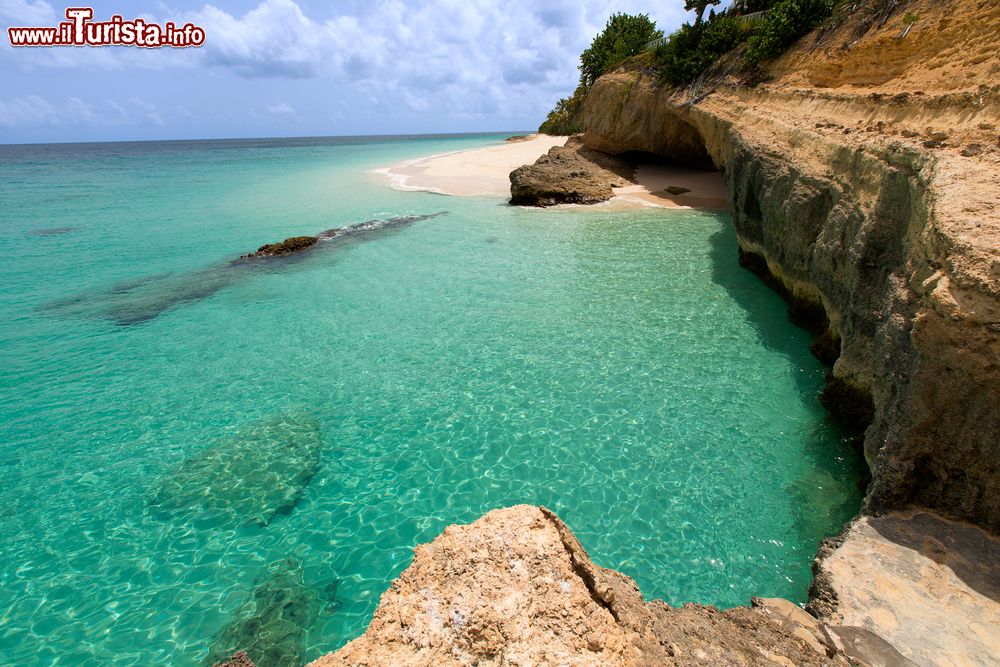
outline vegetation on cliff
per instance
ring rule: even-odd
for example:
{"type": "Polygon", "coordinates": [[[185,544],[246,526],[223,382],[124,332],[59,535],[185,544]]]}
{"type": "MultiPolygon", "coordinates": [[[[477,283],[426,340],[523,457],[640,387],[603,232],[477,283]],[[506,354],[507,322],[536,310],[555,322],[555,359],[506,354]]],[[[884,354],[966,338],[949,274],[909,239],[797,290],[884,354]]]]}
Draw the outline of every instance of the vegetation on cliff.
{"type": "MultiPolygon", "coordinates": [[[[730,53],[736,54],[728,60],[734,70],[749,71],[778,56],[799,38],[828,19],[833,12],[837,0],[740,0],[721,13],[710,12],[707,20],[703,20],[704,11],[719,0],[686,0],[685,9],[696,12],[695,22],[684,24],[666,39],[648,15],[615,14],[580,57],[580,82],[571,96],[559,100],[539,129],[542,133],[558,135],[574,134],[585,130],[580,119],[583,100],[598,77],[629,59],[649,50],[653,56],[643,63],[655,68],[662,83],[675,86],[692,82],[730,53]]],[[[886,4],[894,0],[872,0],[872,4],[886,4]]]]}
{"type": "Polygon", "coordinates": [[[596,36],[589,47],[580,55],[580,83],[571,96],[559,100],[539,129],[543,133],[557,135],[569,135],[582,131],[579,118],[582,103],[589,89],[600,76],[623,61],[642,52],[651,41],[661,38],[663,34],[646,14],[632,15],[621,13],[610,16],[601,33],[596,36]]]}

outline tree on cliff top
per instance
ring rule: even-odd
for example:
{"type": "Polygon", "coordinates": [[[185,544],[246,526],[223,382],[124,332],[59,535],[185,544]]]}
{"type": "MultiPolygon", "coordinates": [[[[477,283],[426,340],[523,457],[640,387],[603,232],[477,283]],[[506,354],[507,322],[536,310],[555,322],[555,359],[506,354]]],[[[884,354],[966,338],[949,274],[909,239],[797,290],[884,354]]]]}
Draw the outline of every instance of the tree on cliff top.
{"type": "MultiPolygon", "coordinates": [[[[598,78],[612,67],[630,57],[639,54],[648,42],[663,37],[663,32],[657,29],[655,23],[646,14],[632,15],[620,13],[611,16],[602,32],[596,36],[589,47],[580,56],[581,85],[587,90],[598,78]]],[[[703,0],[709,3],[713,0],[703,0]]]]}
{"type": "Polygon", "coordinates": [[[685,10],[689,12],[693,10],[697,12],[695,26],[696,27],[700,26],[702,22],[704,13],[709,5],[718,5],[721,0],[685,0],[685,10]]]}

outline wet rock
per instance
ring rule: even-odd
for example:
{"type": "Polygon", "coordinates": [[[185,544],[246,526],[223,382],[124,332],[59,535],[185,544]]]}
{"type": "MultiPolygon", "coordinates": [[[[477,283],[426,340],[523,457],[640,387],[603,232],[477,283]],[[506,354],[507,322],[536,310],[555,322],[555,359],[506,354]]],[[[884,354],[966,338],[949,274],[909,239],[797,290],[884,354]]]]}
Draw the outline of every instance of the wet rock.
{"type": "Polygon", "coordinates": [[[317,243],[318,238],[311,236],[298,236],[288,238],[283,241],[277,243],[267,244],[259,247],[257,251],[242,256],[245,258],[262,257],[279,257],[302,251],[310,248],[317,243]]]}
{"type": "Polygon", "coordinates": [[[263,667],[300,667],[304,662],[304,637],[317,618],[320,602],[318,594],[304,583],[302,565],[298,560],[288,558],[272,563],[268,566],[266,575],[260,579],[246,601],[234,614],[233,621],[221,629],[214,638],[207,659],[202,663],[206,667],[216,665],[227,656],[234,656],[222,664],[234,667],[256,666],[263,667]],[[232,662],[241,652],[247,662],[232,662]]]}
{"type": "Polygon", "coordinates": [[[256,667],[245,651],[238,651],[224,661],[215,665],[215,667],[256,667]]]}
{"type": "Polygon", "coordinates": [[[671,185],[664,188],[664,191],[672,195],[680,195],[692,191],[688,188],[679,186],[675,186],[671,185]]]}
{"type": "Polygon", "coordinates": [[[628,185],[633,168],[624,161],[582,146],[578,140],[571,140],[564,146],[553,147],[533,164],[520,167],[511,172],[511,204],[523,206],[549,206],[568,203],[579,204],[590,204],[605,201],[613,196],[612,188],[628,185]]]}
{"type": "Polygon", "coordinates": [[[289,513],[295,506],[320,465],[320,456],[322,445],[318,420],[313,415],[285,415],[257,421],[241,429],[233,436],[187,459],[157,482],[149,508],[153,514],[167,520],[204,520],[222,525],[252,525],[267,526],[277,515],[289,513]]]}

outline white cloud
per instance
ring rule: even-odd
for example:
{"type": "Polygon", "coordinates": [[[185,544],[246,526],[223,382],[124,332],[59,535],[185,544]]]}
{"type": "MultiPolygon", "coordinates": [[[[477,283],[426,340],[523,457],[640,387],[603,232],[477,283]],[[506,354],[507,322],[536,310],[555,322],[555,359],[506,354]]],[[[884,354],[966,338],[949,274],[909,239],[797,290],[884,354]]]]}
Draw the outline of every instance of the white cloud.
{"type": "Polygon", "coordinates": [[[0,18],[5,25],[24,26],[47,26],[54,25],[57,20],[55,11],[50,4],[41,0],[30,2],[26,0],[0,0],[0,18]]]}
{"type": "Polygon", "coordinates": [[[47,101],[37,95],[29,95],[24,97],[20,97],[9,100],[0,100],[0,126],[9,127],[28,125],[52,125],[57,124],[58,115],[55,108],[47,101]]]}
{"type": "Polygon", "coordinates": [[[277,104],[266,106],[266,109],[269,113],[279,115],[291,115],[295,113],[295,111],[291,106],[284,102],[280,102],[277,104]]]}
{"type": "MultiPolygon", "coordinates": [[[[576,86],[578,57],[612,12],[651,12],[668,31],[685,17],[680,4],[650,5],[647,0],[515,0],[417,0],[413,5],[394,0],[335,3],[332,16],[308,15],[295,0],[262,0],[246,13],[230,13],[210,3],[197,12],[173,13],[160,5],[158,21],[192,22],[206,29],[206,42],[201,48],[144,50],[131,48],[77,49],[60,48],[19,50],[0,47],[0,67],[19,66],[29,71],[43,67],[118,70],[114,76],[126,76],[138,69],[176,69],[229,79],[316,79],[317,93],[285,99],[295,105],[296,118],[327,113],[333,100],[347,97],[353,113],[375,112],[383,116],[438,117],[542,118],[557,98],[567,95],[576,86]]],[[[43,15],[52,8],[44,1],[0,0],[0,8],[11,13],[43,15]]],[[[120,110],[105,104],[100,116],[143,117],[148,122],[163,123],[161,115],[125,103],[120,110]]],[[[265,108],[270,115],[290,115],[291,104],[283,102],[265,108]]],[[[13,106],[5,113],[18,115],[13,106]]]]}
{"type": "Polygon", "coordinates": [[[71,97],[62,103],[53,103],[35,94],[6,100],[0,98],[0,127],[90,126],[165,125],[156,106],[139,98],[131,98],[122,103],[115,100],[106,100],[95,106],[77,97],[71,97]]]}
{"type": "MultiPolygon", "coordinates": [[[[128,102],[137,111],[139,118],[143,119],[150,124],[158,126],[162,126],[165,124],[156,105],[137,97],[128,98],[128,102]]],[[[126,112],[126,113],[127,118],[132,116],[126,112]]]]}

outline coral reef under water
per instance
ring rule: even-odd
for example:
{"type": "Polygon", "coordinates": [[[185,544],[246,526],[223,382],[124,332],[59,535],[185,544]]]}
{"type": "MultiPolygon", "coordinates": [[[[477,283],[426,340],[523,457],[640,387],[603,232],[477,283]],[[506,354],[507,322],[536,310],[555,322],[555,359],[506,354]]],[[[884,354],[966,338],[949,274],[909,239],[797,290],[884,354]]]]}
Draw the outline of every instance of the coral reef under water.
{"type": "Polygon", "coordinates": [[[199,518],[223,525],[268,525],[276,515],[291,512],[319,467],[322,444],[318,420],[311,414],[277,416],[261,420],[244,427],[231,437],[187,459],[163,477],[156,485],[149,508],[154,515],[170,520],[199,518]]]}

